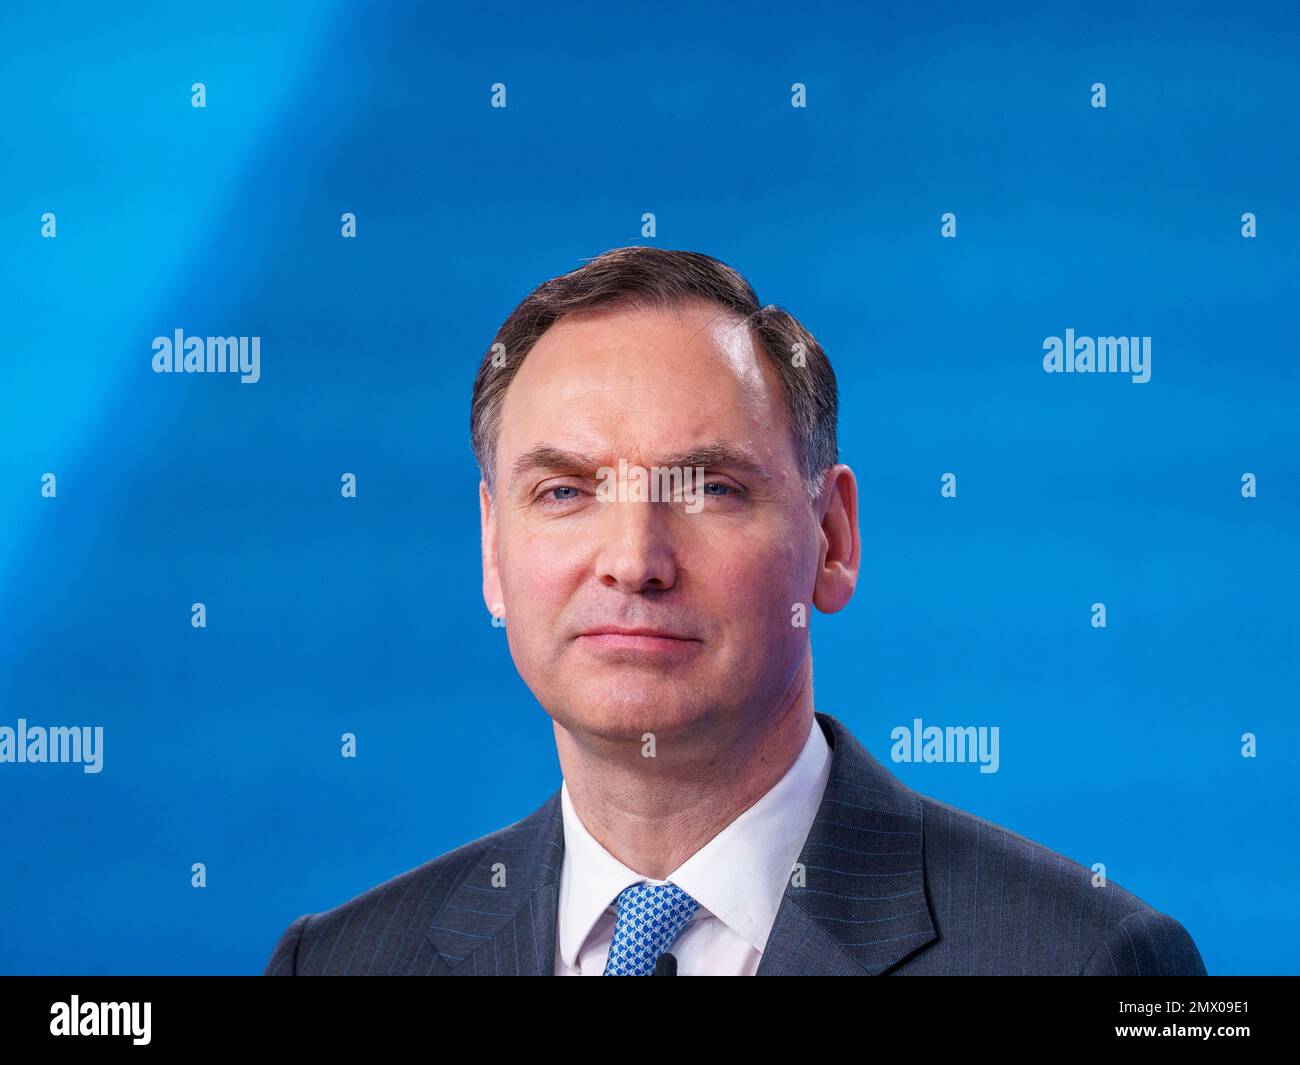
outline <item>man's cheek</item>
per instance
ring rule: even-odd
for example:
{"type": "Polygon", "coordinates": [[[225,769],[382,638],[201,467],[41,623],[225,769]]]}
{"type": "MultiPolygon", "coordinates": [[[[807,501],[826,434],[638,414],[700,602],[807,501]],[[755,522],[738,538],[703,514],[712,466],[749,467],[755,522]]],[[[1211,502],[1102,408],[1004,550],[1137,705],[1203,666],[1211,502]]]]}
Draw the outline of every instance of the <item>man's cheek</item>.
{"type": "Polygon", "coordinates": [[[551,657],[554,651],[561,650],[563,625],[561,620],[566,600],[562,590],[550,577],[535,570],[517,574],[509,587],[507,628],[521,640],[521,648],[530,658],[551,657]]]}

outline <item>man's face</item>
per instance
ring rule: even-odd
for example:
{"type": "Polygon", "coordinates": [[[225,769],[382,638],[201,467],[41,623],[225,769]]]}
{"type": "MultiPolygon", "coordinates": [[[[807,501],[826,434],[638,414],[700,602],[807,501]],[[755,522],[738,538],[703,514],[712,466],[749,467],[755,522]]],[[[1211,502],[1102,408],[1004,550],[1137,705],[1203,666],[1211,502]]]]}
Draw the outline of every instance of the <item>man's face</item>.
{"type": "Polygon", "coordinates": [[[606,311],[563,318],[548,330],[530,352],[504,396],[497,442],[495,500],[481,489],[485,598],[490,610],[503,603],[510,653],[522,678],[549,714],[571,733],[622,740],[682,730],[743,730],[746,716],[773,714],[790,697],[809,652],[808,628],[791,623],[799,609],[807,618],[825,545],[817,505],[809,503],[779,379],[745,327],[721,307],[694,302],[677,311],[606,311]],[[696,501],[599,499],[600,468],[694,466],[693,455],[707,458],[696,501]]]}

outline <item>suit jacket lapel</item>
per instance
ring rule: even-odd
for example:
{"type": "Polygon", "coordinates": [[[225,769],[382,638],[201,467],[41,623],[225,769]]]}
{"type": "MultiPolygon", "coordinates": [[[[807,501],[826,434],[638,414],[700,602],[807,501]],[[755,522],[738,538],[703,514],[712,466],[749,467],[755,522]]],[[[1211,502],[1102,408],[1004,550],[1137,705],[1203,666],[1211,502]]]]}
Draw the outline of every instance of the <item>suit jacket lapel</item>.
{"type": "Polygon", "coordinates": [[[563,854],[563,822],[558,789],[545,804],[522,822],[489,836],[481,853],[444,904],[428,932],[428,940],[449,964],[452,975],[554,975],[559,870],[563,854]],[[505,886],[493,887],[494,878],[504,871],[505,886]]]}
{"type": "Polygon", "coordinates": [[[830,773],[826,789],[798,862],[804,874],[787,886],[756,975],[878,975],[937,938],[925,888],[920,798],[874,759],[836,718],[819,712],[815,715],[832,748],[830,773]]]}

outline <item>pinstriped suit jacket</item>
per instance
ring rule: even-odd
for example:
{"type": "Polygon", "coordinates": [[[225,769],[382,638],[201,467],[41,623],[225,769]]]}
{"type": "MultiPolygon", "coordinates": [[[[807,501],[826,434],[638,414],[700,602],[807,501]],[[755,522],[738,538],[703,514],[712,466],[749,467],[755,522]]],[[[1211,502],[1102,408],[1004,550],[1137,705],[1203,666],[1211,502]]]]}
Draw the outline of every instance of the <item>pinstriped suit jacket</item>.
{"type": "MultiPolygon", "coordinates": [[[[832,748],[829,782],[799,859],[806,876],[787,887],[756,975],[928,975],[973,974],[1206,975],[1200,954],[1184,927],[1113,882],[1093,888],[1089,869],[1035,842],[908,788],[865,750],[837,718],[815,714],[832,748]]],[[[559,872],[564,844],[559,790],[539,809],[524,819],[414,868],[328,911],[300,916],[282,933],[264,975],[551,975],[554,971],[559,872]],[[493,866],[504,865],[507,887],[492,887],[493,866]]]]}

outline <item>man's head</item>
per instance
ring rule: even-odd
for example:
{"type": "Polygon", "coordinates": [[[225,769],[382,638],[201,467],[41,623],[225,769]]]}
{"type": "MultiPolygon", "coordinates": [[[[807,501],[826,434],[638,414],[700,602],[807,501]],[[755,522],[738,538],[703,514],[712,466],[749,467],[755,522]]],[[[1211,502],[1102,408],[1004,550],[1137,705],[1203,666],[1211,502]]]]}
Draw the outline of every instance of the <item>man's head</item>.
{"type": "Polygon", "coordinates": [[[780,715],[812,680],[807,621],[812,605],[825,612],[841,609],[853,592],[859,561],[854,478],[836,455],[836,385],[830,365],[815,339],[783,309],[760,306],[749,283],[729,267],[704,255],[632,246],[611,251],[531,292],[502,325],[478,372],[472,404],[472,442],[483,476],[480,488],[485,602],[505,619],[511,654],[522,677],[551,716],[570,732],[621,740],[688,730],[739,731],[749,718],[780,715]],[[607,496],[600,485],[620,464],[656,476],[664,467],[682,470],[696,495],[693,506],[677,499],[607,496]]]}

